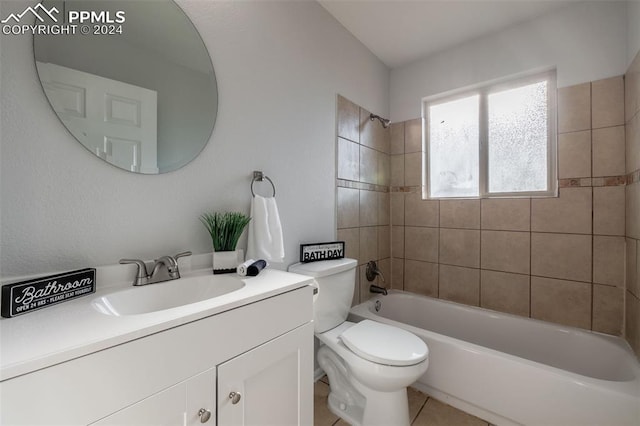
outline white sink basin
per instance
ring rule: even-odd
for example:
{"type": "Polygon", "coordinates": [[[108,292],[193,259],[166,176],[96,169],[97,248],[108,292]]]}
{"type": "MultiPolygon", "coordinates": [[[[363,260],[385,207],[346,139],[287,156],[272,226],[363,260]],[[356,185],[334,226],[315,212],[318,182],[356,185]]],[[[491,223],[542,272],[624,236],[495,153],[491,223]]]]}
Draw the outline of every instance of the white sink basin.
{"type": "Polygon", "coordinates": [[[92,300],[93,307],[100,312],[107,315],[119,316],[134,315],[160,311],[203,301],[233,292],[244,287],[246,283],[234,276],[210,275],[206,276],[189,277],[176,280],[136,287],[132,287],[105,295],[92,300]]]}

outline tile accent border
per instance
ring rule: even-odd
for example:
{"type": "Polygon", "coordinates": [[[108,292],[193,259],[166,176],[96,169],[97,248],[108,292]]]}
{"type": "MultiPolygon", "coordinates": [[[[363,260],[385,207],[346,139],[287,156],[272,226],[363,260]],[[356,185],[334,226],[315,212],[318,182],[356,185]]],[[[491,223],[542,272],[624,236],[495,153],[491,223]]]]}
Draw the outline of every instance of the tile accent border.
{"type": "Polygon", "coordinates": [[[628,180],[628,175],[621,175],[617,176],[588,178],[567,178],[558,180],[558,184],[559,188],[578,187],[596,187],[619,186],[624,186],[628,180]]]}
{"type": "MultiPolygon", "coordinates": [[[[587,187],[599,187],[622,186],[628,185],[640,182],[640,169],[625,175],[605,177],[585,178],[567,178],[558,180],[558,188],[564,188],[587,187]]],[[[388,188],[384,188],[384,192],[399,193],[413,193],[421,191],[421,186],[392,186],[388,188]]],[[[339,186],[350,187],[354,188],[356,186],[346,186],[350,183],[341,184],[340,179],[338,185],[339,186]]],[[[382,191],[383,189],[369,189],[373,190],[382,191]]],[[[370,188],[358,188],[361,189],[368,189],[370,188]]],[[[532,197],[523,197],[527,199],[532,197]]],[[[468,198],[472,199],[476,198],[468,198]]]]}
{"type": "Polygon", "coordinates": [[[390,187],[390,192],[395,193],[417,193],[422,191],[422,187],[420,186],[394,186],[390,187]]]}
{"type": "Polygon", "coordinates": [[[389,192],[389,187],[387,186],[373,184],[362,182],[351,181],[343,179],[336,179],[336,185],[337,187],[357,189],[364,190],[380,192],[384,192],[385,193],[389,192]]]}

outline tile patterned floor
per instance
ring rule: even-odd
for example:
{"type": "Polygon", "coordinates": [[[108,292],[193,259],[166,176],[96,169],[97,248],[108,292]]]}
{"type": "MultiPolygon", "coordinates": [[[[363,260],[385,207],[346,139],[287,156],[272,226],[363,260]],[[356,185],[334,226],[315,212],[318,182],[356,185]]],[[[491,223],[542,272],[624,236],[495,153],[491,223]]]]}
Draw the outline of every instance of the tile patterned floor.
{"type": "MultiPolygon", "coordinates": [[[[412,388],[408,388],[409,409],[412,426],[490,426],[487,422],[438,401],[412,388]]],[[[329,411],[327,404],[327,399],[329,392],[329,386],[326,376],[315,383],[314,394],[314,426],[349,426],[347,423],[329,411]]]]}

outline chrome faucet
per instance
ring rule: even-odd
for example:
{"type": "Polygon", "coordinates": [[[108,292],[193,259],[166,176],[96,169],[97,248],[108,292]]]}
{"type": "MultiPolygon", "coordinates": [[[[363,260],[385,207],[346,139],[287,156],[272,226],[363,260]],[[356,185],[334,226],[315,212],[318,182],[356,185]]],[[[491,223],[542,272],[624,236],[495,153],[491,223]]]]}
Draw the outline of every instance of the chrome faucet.
{"type": "Polygon", "coordinates": [[[156,259],[151,274],[148,274],[146,264],[144,261],[137,259],[122,259],[118,262],[121,264],[136,264],[138,268],[136,276],[133,282],[133,286],[140,286],[167,281],[172,280],[179,279],[180,276],[177,259],[181,257],[189,256],[193,253],[190,250],[173,256],[163,256],[158,259],[156,259]]]}
{"type": "MultiPolygon", "coordinates": [[[[371,282],[375,280],[376,276],[380,276],[383,283],[385,282],[384,274],[379,270],[375,261],[372,260],[367,263],[365,274],[366,273],[367,280],[371,282]]],[[[370,284],[370,293],[376,293],[380,294],[387,295],[387,289],[373,284],[370,284]]]]}

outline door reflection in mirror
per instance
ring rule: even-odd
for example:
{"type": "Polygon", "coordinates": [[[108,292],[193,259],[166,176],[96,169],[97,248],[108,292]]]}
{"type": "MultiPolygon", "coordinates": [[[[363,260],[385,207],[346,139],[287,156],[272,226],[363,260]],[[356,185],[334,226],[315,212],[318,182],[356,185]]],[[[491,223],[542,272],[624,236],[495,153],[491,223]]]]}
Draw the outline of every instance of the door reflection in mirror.
{"type": "Polygon", "coordinates": [[[117,16],[116,12],[123,12],[124,19],[119,32],[82,34],[79,30],[74,34],[39,34],[34,36],[34,53],[39,76],[45,93],[53,109],[72,135],[91,152],[111,164],[129,171],[147,174],[163,173],[178,169],[194,159],[202,150],[211,136],[217,113],[217,84],[210,56],[198,32],[184,12],[171,0],[137,1],[46,0],[41,3],[50,10],[54,6],[65,20],[74,11],[106,12],[101,16],[117,16]]]}

